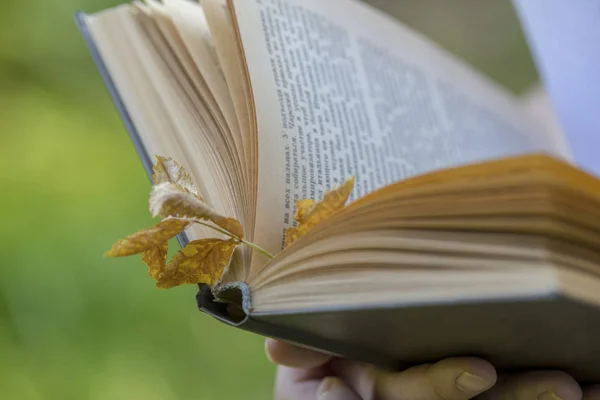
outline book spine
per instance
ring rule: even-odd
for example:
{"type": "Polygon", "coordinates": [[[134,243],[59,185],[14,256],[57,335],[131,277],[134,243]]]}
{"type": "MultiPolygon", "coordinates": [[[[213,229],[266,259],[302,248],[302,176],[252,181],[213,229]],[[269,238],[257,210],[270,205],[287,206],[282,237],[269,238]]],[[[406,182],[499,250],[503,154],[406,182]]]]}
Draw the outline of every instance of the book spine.
{"type": "Polygon", "coordinates": [[[213,292],[208,285],[200,284],[196,297],[197,306],[199,310],[228,325],[233,326],[251,333],[287,342],[302,347],[330,354],[334,356],[346,358],[378,366],[380,368],[392,371],[401,370],[407,366],[391,356],[370,350],[357,345],[330,339],[307,331],[303,331],[255,318],[252,314],[250,307],[251,301],[251,290],[244,282],[237,282],[216,289],[217,294],[232,291],[238,291],[238,296],[234,296],[241,302],[245,315],[234,317],[228,311],[228,304],[215,299],[213,292]]]}

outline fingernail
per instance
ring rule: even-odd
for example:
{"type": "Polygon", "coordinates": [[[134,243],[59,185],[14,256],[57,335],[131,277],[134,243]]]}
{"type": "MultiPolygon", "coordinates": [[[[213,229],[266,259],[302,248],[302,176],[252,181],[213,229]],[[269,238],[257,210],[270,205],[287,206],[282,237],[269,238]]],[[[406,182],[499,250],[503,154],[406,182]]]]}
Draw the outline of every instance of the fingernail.
{"type": "Polygon", "coordinates": [[[483,391],[489,388],[493,385],[493,382],[468,372],[464,372],[460,374],[456,380],[456,386],[464,392],[469,393],[478,393],[483,391]]]}
{"type": "Polygon", "coordinates": [[[543,393],[537,397],[537,400],[562,400],[562,398],[557,395],[552,391],[551,392],[550,390],[543,393]]]}
{"type": "Polygon", "coordinates": [[[320,397],[328,393],[338,382],[338,378],[332,377],[325,377],[319,386],[318,395],[320,397]]]}
{"type": "Polygon", "coordinates": [[[272,358],[270,348],[271,339],[266,339],[264,344],[265,354],[267,358],[270,362],[275,364],[274,360],[272,358]]]}

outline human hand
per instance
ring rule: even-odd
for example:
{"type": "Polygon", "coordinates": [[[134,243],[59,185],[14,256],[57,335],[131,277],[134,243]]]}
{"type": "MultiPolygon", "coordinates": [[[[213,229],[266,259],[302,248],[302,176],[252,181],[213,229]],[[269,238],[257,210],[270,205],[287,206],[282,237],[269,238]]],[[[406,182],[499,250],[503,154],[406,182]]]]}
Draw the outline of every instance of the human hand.
{"type": "Polygon", "coordinates": [[[498,378],[494,367],[485,360],[470,357],[450,358],[434,364],[417,366],[404,371],[391,373],[358,363],[333,357],[267,338],[266,351],[268,358],[278,366],[275,393],[275,400],[471,400],[600,400],[600,387],[590,387],[583,391],[572,377],[562,371],[536,371],[498,378]]]}

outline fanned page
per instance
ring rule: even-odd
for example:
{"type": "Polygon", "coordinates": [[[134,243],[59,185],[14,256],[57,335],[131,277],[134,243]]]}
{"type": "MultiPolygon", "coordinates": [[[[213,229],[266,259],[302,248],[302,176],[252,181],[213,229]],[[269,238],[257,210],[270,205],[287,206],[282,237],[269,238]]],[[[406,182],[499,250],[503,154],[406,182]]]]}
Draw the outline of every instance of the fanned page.
{"type": "MultiPolygon", "coordinates": [[[[229,7],[238,30],[253,92],[258,128],[259,170],[255,241],[273,253],[281,251],[285,229],[292,226],[296,200],[307,198],[319,199],[325,191],[352,176],[357,178],[352,200],[390,183],[423,173],[456,165],[543,150],[565,158],[568,152],[521,111],[516,99],[428,41],[381,13],[363,4],[346,0],[229,0],[229,7]]],[[[265,258],[254,255],[250,275],[256,274],[265,262],[265,258]]]]}
{"type": "Polygon", "coordinates": [[[600,214],[597,210],[600,197],[599,181],[567,164],[546,156],[530,155],[433,172],[392,184],[360,199],[329,218],[280,254],[248,282],[253,291],[252,300],[253,312],[326,308],[335,305],[347,307],[428,301],[433,302],[462,301],[468,298],[490,299],[507,296],[541,294],[557,291],[599,302],[597,273],[600,214]],[[596,288],[589,291],[582,286],[585,279],[592,280],[596,288]],[[417,247],[407,244],[417,239],[421,239],[417,247]],[[580,276],[572,279],[566,275],[580,276]]]}
{"type": "MultiPolygon", "coordinates": [[[[147,1],[123,5],[88,16],[84,19],[99,53],[143,144],[144,152],[152,156],[156,154],[173,158],[189,172],[205,201],[220,213],[240,220],[246,231],[245,236],[251,240],[254,214],[253,200],[255,180],[250,177],[254,162],[246,162],[243,130],[239,127],[231,95],[222,71],[222,64],[214,51],[212,37],[201,8],[196,4],[182,0],[168,0],[163,2],[147,1]]],[[[223,279],[237,281],[245,278],[245,270],[236,266],[248,267],[250,251],[243,246],[235,255],[235,260],[223,279]]],[[[214,237],[215,231],[197,224],[186,229],[188,240],[194,240],[204,237],[214,237]]]]}

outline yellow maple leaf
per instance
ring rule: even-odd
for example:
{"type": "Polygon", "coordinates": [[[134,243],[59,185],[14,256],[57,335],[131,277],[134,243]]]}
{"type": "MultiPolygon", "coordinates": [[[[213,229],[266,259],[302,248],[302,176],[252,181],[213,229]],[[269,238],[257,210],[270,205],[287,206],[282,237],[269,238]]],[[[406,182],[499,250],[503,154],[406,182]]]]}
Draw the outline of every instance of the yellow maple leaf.
{"type": "Polygon", "coordinates": [[[148,267],[148,273],[153,279],[157,280],[165,268],[168,251],[168,240],[147,250],[142,253],[142,259],[148,267]]]}
{"type": "Polygon", "coordinates": [[[182,218],[193,218],[210,221],[236,236],[242,239],[243,233],[241,225],[237,220],[219,215],[215,210],[194,195],[184,190],[174,183],[164,182],[154,186],[150,196],[149,207],[153,217],[158,216],[164,217],[175,216],[182,218]]]}
{"type": "Polygon", "coordinates": [[[107,256],[114,257],[127,256],[144,252],[153,248],[172,238],[183,231],[191,222],[172,218],[169,218],[164,220],[152,227],[143,229],[127,237],[116,242],[110,250],[104,254],[107,256]]]}
{"type": "Polygon", "coordinates": [[[214,285],[222,276],[225,269],[229,266],[235,249],[239,242],[232,240],[226,240],[210,238],[192,241],[176,254],[158,278],[156,286],[160,288],[170,288],[184,284],[193,284],[204,283],[210,285],[214,285]]]}
{"type": "Polygon", "coordinates": [[[325,193],[322,200],[318,203],[309,199],[301,200],[296,203],[297,207],[295,218],[298,223],[297,227],[291,227],[286,230],[284,247],[287,247],[303,236],[315,226],[319,223],[327,218],[336,211],[344,207],[348,199],[354,188],[355,179],[354,177],[347,180],[339,187],[325,193]]]}
{"type": "Polygon", "coordinates": [[[193,194],[201,200],[204,200],[199,194],[199,192],[196,186],[187,172],[182,166],[172,159],[156,155],[157,162],[153,165],[153,183],[156,185],[164,182],[168,182],[176,184],[182,188],[183,190],[193,194]]]}

